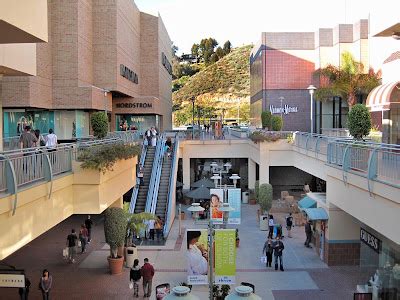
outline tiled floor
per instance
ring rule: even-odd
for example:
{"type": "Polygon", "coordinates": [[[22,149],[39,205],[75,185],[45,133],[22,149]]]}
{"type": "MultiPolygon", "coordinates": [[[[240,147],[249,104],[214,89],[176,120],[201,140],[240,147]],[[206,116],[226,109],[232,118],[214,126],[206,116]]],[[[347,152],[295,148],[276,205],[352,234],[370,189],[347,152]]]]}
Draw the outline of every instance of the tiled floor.
{"type": "MultiPolygon", "coordinates": [[[[365,282],[367,275],[360,274],[357,267],[343,267],[329,268],[322,262],[314,251],[303,246],[305,236],[303,227],[296,227],[293,231],[293,238],[284,238],[285,247],[284,254],[285,272],[268,269],[260,262],[260,258],[266,234],[258,228],[256,218],[256,206],[242,205],[242,224],[238,226],[240,239],[240,246],[237,253],[237,268],[236,283],[244,281],[253,283],[256,287],[256,293],[265,299],[352,299],[352,293],[357,283],[365,282]]],[[[77,264],[68,264],[63,259],[61,254],[66,241],[66,237],[72,227],[78,228],[85,216],[73,216],[52,229],[9,257],[5,261],[14,266],[25,270],[32,283],[29,299],[41,299],[41,295],[37,288],[42,269],[47,268],[53,276],[54,284],[52,291],[52,299],[132,299],[132,293],[128,287],[129,270],[125,268],[123,274],[116,276],[111,276],[108,271],[107,257],[109,253],[108,247],[105,243],[102,223],[102,219],[98,216],[94,217],[95,225],[93,232],[93,242],[89,245],[87,253],[78,256],[77,264]]],[[[173,286],[186,281],[185,248],[185,239],[178,239],[178,221],[174,225],[165,246],[138,246],[140,262],[147,256],[156,269],[156,274],[153,283],[153,288],[158,284],[168,282],[173,286]]],[[[9,289],[0,289],[0,299],[19,299],[17,290],[9,289]]],[[[193,293],[204,299],[208,298],[208,286],[197,286],[193,288],[193,293]]],[[[186,220],[181,223],[184,228],[196,228],[192,220],[186,220]]],[[[277,219],[283,221],[283,215],[274,215],[277,219]]]]}

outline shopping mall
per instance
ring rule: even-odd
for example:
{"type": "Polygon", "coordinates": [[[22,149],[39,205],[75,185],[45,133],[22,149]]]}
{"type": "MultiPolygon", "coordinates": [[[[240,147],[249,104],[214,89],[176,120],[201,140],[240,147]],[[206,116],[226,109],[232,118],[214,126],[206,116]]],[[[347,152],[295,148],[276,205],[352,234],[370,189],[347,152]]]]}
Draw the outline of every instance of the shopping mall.
{"type": "Polygon", "coordinates": [[[117,130],[124,122],[127,128],[135,128],[142,131],[151,126],[155,126],[161,130],[170,129],[172,104],[171,91],[171,40],[160,16],[154,16],[141,12],[133,1],[92,1],[88,2],[48,1],[48,43],[29,44],[36,59],[35,76],[25,76],[31,73],[13,73],[3,72],[2,88],[0,93],[3,109],[3,134],[5,138],[18,135],[26,123],[46,133],[51,127],[55,130],[60,140],[68,140],[88,136],[90,132],[89,120],[91,112],[100,111],[107,111],[109,117],[111,130],[117,130]]]}

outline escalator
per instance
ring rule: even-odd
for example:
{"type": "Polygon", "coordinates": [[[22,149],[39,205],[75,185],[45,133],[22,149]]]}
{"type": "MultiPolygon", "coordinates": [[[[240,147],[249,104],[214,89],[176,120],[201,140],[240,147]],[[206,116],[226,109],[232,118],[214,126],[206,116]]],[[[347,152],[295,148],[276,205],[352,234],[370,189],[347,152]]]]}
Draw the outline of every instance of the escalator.
{"type": "Polygon", "coordinates": [[[160,218],[165,219],[166,210],[167,210],[168,197],[169,185],[171,169],[172,158],[168,158],[165,154],[163,160],[162,165],[161,174],[158,192],[157,198],[157,202],[155,212],[156,215],[162,217],[160,218]]]}
{"type": "Polygon", "coordinates": [[[137,195],[136,197],[136,201],[134,204],[134,213],[138,213],[146,211],[145,210],[148,193],[151,175],[152,173],[154,157],[155,157],[155,152],[156,148],[154,147],[148,146],[146,152],[146,154],[143,166],[144,168],[144,175],[143,179],[144,183],[138,187],[137,195]]]}

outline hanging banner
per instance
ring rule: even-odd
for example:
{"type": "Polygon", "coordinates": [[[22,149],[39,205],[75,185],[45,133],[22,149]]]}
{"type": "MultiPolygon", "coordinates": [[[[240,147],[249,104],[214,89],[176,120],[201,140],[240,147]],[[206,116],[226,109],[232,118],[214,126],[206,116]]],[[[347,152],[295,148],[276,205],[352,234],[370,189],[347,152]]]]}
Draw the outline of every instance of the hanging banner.
{"type": "Polygon", "coordinates": [[[218,209],[222,207],[224,198],[224,190],[222,189],[210,189],[210,212],[211,210],[210,217],[214,224],[223,224],[223,212],[218,209]]]}
{"type": "Polygon", "coordinates": [[[229,213],[228,225],[229,224],[240,224],[241,222],[241,189],[237,188],[230,188],[232,189],[228,189],[228,200],[229,206],[233,208],[234,210],[229,213]]]}
{"type": "Polygon", "coordinates": [[[215,267],[215,284],[235,284],[236,264],[236,233],[235,229],[215,229],[215,257],[214,261],[215,267]]]}
{"type": "Polygon", "coordinates": [[[187,249],[186,253],[187,263],[187,282],[191,285],[195,285],[208,284],[208,233],[207,229],[187,229],[187,249]]]}

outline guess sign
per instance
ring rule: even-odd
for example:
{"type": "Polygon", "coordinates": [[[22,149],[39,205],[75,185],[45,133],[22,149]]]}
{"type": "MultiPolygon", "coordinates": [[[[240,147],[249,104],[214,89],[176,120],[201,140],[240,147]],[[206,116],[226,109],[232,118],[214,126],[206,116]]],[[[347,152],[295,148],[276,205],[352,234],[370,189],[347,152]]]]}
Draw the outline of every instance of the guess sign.
{"type": "Polygon", "coordinates": [[[370,233],[365,230],[366,229],[361,228],[360,231],[360,240],[362,241],[371,248],[378,253],[380,252],[381,246],[381,240],[376,237],[370,233]]]}

